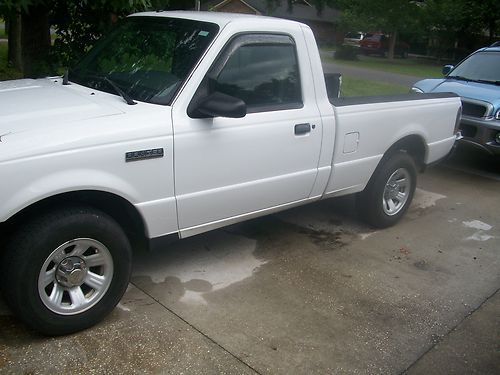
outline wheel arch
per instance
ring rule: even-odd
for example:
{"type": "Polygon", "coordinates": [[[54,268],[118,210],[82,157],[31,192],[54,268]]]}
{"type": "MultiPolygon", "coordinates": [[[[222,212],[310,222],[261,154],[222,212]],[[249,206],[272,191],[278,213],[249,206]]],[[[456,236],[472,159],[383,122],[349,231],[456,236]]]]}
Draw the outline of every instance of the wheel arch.
{"type": "Polygon", "coordinates": [[[97,190],[80,190],[66,192],[47,197],[32,203],[28,206],[22,209],[11,217],[3,224],[9,233],[10,229],[31,218],[49,211],[55,207],[69,207],[82,205],[94,208],[102,211],[114,219],[122,228],[129,239],[133,249],[148,247],[148,230],[145,220],[135,206],[126,199],[113,193],[97,190]]]}
{"type": "Polygon", "coordinates": [[[411,134],[413,135],[408,135],[400,139],[394,143],[388,148],[384,154],[382,159],[379,164],[388,157],[398,151],[403,151],[409,154],[413,159],[417,167],[417,170],[422,171],[425,169],[425,157],[427,153],[427,147],[423,137],[416,134],[411,134]]]}
{"type": "MultiPolygon", "coordinates": [[[[417,172],[415,163],[413,158],[407,151],[395,148],[394,152],[386,154],[381,161],[364,190],[356,195],[356,206],[360,218],[376,228],[385,228],[393,225],[399,221],[405,213],[411,203],[416,186],[416,178],[417,172]],[[404,190],[400,190],[400,183],[396,183],[389,189],[397,189],[398,194],[403,193],[407,195],[404,199],[403,206],[393,213],[389,213],[385,211],[386,198],[388,201],[395,199],[401,202],[400,196],[386,196],[386,191],[389,183],[398,170],[407,167],[406,177],[404,176],[405,183],[402,185],[404,190]],[[408,184],[407,177],[410,177],[408,184]]],[[[395,203],[394,206],[400,203],[395,203]]]]}

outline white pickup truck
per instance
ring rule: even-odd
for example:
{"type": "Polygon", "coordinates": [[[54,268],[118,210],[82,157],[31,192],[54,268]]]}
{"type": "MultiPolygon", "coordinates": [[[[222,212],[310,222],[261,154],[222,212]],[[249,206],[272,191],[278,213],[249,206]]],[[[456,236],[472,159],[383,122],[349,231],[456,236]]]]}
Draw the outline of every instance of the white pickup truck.
{"type": "Polygon", "coordinates": [[[356,193],[363,217],[374,226],[386,227],[398,221],[411,203],[418,171],[447,155],[453,146],[461,108],[460,97],[448,93],[361,98],[329,98],[318,50],[310,28],[300,23],[266,17],[196,12],[156,12],[133,14],[107,35],[64,77],[0,82],[0,179],[1,285],[5,299],[17,317],[39,332],[52,335],[74,332],[95,324],[116,306],[128,285],[131,269],[132,249],[140,246],[165,247],[169,239],[187,237],[237,222],[322,199],[356,193]]]}

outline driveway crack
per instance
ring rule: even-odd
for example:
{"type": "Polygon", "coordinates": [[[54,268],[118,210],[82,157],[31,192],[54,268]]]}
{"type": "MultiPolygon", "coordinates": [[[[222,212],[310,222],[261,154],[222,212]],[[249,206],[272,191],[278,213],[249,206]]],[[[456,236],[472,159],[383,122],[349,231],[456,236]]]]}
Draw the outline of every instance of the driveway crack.
{"type": "Polygon", "coordinates": [[[407,374],[411,369],[413,367],[424,357],[430,352],[447,337],[452,333],[456,331],[462,324],[467,319],[471,316],[500,291],[500,288],[498,288],[490,295],[484,300],[473,310],[467,314],[440,339],[435,342],[423,353],[414,361],[399,374],[402,375],[407,374]]]}
{"type": "Polygon", "coordinates": [[[140,287],[132,282],[131,284],[148,296],[161,306],[180,320],[186,324],[195,331],[202,335],[204,337],[218,347],[235,359],[249,369],[259,375],[263,375],[261,373],[241,358],[219,343],[213,339],[196,326],[192,324],[177,313],[163,303],[145,290],[140,287]]]}

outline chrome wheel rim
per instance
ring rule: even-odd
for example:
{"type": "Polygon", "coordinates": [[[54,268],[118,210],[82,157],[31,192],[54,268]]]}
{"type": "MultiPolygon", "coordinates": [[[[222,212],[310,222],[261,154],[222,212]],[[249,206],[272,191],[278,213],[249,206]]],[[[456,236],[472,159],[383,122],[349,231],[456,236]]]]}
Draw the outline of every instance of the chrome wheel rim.
{"type": "Polygon", "coordinates": [[[52,252],[45,261],[40,271],[38,279],[38,293],[43,303],[49,310],[62,315],[73,315],[81,313],[96,305],[106,293],[111,283],[113,275],[113,260],[108,248],[98,241],[87,238],[79,238],[67,242],[61,245],[52,252]]]}
{"type": "Polygon", "coordinates": [[[390,216],[398,214],[403,208],[408,200],[410,193],[411,181],[411,177],[408,171],[403,168],[399,168],[393,173],[392,173],[387,182],[384,189],[382,202],[384,213],[390,216]]]}

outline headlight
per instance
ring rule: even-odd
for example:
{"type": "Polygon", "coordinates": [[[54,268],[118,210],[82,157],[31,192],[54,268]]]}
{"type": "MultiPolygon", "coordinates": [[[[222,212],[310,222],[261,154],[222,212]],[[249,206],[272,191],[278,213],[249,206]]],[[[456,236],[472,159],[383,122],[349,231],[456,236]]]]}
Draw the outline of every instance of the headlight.
{"type": "Polygon", "coordinates": [[[497,111],[495,115],[495,118],[496,120],[500,120],[500,109],[498,110],[497,111]]]}
{"type": "Polygon", "coordinates": [[[422,93],[424,92],[420,89],[416,87],[412,87],[410,91],[410,92],[415,93],[422,93]]]}

